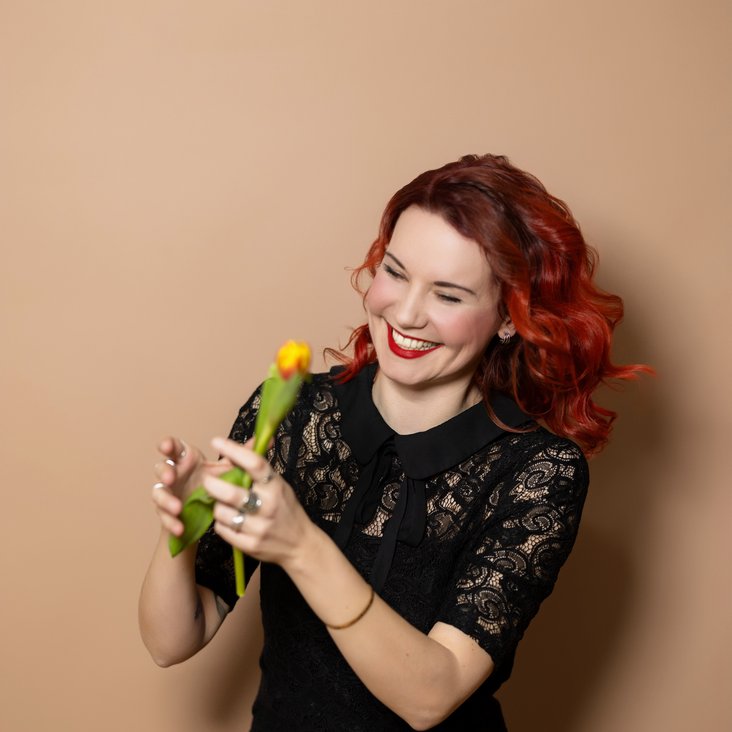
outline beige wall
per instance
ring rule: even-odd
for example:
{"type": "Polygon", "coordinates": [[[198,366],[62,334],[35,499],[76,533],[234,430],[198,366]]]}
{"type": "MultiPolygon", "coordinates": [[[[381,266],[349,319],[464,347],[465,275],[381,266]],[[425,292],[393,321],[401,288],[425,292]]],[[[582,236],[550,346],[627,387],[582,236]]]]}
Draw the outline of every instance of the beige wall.
{"type": "Polygon", "coordinates": [[[729,241],[730,147],[730,3],[722,0],[490,1],[413,2],[104,0],[97,2],[0,2],[0,189],[3,493],[0,724],[3,730],[241,731],[247,704],[240,610],[205,652],[181,667],[160,671],[147,656],[136,628],[136,595],[157,530],[149,498],[155,440],[172,430],[201,445],[228,428],[236,409],[260,378],[277,345],[287,337],[307,338],[317,349],[343,341],[361,313],[343,267],[357,263],[374,235],[380,209],[394,189],[419,172],[468,152],[501,152],[535,173],[570,204],[602,258],[600,282],[625,297],[628,316],[618,335],[616,356],[653,363],[660,377],[603,398],[621,410],[614,444],[594,462],[592,490],[576,552],[520,650],[515,676],[502,694],[513,732],[628,732],[730,729],[729,450],[729,241]]]}

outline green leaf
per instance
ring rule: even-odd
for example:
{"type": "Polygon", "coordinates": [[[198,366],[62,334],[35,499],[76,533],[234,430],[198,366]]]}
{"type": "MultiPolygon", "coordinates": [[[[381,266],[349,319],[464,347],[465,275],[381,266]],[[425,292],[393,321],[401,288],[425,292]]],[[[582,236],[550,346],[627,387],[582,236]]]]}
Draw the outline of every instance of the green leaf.
{"type": "Polygon", "coordinates": [[[274,424],[278,426],[295,404],[299,390],[303,381],[302,376],[297,374],[286,380],[281,380],[281,386],[273,395],[270,407],[270,419],[274,424]]]}
{"type": "MultiPolygon", "coordinates": [[[[201,538],[213,521],[213,509],[214,499],[208,494],[203,486],[199,486],[189,495],[181,510],[180,519],[184,525],[184,533],[180,536],[170,535],[168,544],[171,557],[175,556],[196,542],[201,538]]],[[[246,473],[237,466],[235,466],[219,476],[219,478],[237,486],[243,486],[247,477],[246,473]]]]}
{"type": "Polygon", "coordinates": [[[180,536],[170,535],[168,540],[170,555],[174,557],[200,539],[213,521],[213,508],[214,500],[202,486],[192,492],[184,504],[181,512],[180,518],[184,525],[184,533],[180,536]]]}
{"type": "Polygon", "coordinates": [[[282,380],[273,364],[262,386],[260,404],[255,423],[255,428],[254,432],[255,436],[261,432],[264,425],[268,420],[271,411],[270,406],[272,399],[282,382],[282,380]]]}
{"type": "Polygon", "coordinates": [[[301,375],[295,374],[288,379],[284,379],[277,374],[265,380],[262,390],[262,398],[255,426],[255,436],[259,435],[266,431],[274,433],[279,425],[294,405],[303,380],[301,375]]]}

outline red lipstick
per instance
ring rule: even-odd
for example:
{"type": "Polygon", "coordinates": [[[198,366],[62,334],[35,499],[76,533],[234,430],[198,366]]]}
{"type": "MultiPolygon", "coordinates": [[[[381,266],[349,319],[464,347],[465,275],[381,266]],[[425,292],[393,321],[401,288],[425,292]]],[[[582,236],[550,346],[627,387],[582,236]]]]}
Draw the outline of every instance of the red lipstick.
{"type": "MultiPolygon", "coordinates": [[[[406,350],[400,347],[393,339],[393,328],[387,323],[388,344],[391,351],[397,356],[408,359],[415,359],[430,353],[440,347],[439,345],[423,350],[406,350]]],[[[414,338],[413,340],[423,340],[414,338]]]]}

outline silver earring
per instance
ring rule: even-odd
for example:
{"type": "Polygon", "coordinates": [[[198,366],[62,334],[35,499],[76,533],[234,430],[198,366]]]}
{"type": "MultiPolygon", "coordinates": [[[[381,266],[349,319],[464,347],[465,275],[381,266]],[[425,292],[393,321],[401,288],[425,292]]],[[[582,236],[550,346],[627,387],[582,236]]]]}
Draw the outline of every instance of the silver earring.
{"type": "Polygon", "coordinates": [[[506,331],[501,335],[499,336],[501,343],[505,345],[509,343],[512,337],[510,333],[506,331]]]}

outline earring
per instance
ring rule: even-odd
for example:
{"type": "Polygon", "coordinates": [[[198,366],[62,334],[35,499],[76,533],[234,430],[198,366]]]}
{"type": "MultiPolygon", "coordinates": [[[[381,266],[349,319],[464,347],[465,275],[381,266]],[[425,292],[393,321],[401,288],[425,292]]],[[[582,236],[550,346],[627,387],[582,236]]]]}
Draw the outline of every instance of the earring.
{"type": "Polygon", "coordinates": [[[500,335],[499,337],[502,344],[505,345],[509,343],[511,339],[511,334],[507,331],[500,335]]]}

